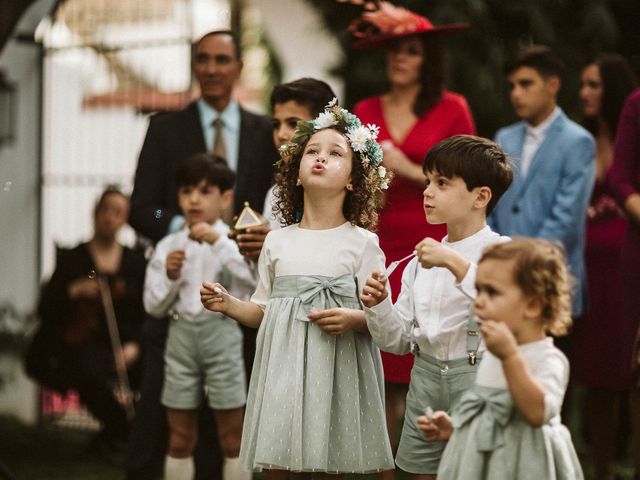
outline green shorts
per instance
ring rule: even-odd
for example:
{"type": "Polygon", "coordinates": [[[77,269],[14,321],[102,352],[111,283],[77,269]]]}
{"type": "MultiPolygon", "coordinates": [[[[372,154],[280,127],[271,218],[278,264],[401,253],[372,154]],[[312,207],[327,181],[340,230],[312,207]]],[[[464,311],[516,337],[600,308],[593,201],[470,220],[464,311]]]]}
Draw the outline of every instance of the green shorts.
{"type": "Polygon", "coordinates": [[[446,445],[446,441],[434,442],[427,442],[420,430],[417,423],[417,417],[425,414],[426,407],[431,407],[433,411],[442,410],[450,412],[451,408],[474,383],[480,358],[472,367],[466,357],[447,361],[442,361],[420,352],[420,355],[415,357],[408,393],[406,399],[406,408],[404,424],[396,458],[396,463],[399,468],[407,472],[415,474],[436,474],[442,454],[446,445]]]}
{"type": "Polygon", "coordinates": [[[233,320],[221,315],[207,315],[207,317],[195,320],[185,320],[173,317],[170,321],[167,343],[165,351],[165,369],[164,384],[161,401],[167,407],[175,409],[195,409],[200,405],[204,393],[211,408],[218,410],[236,409],[246,404],[246,384],[243,354],[243,336],[238,324],[233,320]]]}

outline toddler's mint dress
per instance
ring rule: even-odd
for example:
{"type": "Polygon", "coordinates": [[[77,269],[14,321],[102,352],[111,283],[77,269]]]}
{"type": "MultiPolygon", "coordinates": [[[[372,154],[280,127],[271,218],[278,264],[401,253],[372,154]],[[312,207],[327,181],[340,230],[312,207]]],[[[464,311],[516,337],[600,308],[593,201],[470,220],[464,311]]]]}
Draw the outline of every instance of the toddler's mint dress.
{"type": "Polygon", "coordinates": [[[487,351],[479,367],[476,385],[464,395],[453,411],[454,432],[445,449],[438,471],[438,480],[580,480],[584,478],[568,429],[560,421],[559,413],[568,379],[568,362],[562,353],[554,346],[551,337],[543,340],[519,346],[520,350],[531,373],[545,391],[545,413],[546,423],[540,428],[534,428],[525,422],[515,407],[504,376],[500,360],[487,351]]]}
{"type": "Polygon", "coordinates": [[[393,468],[393,460],[385,424],[383,378],[380,354],[368,334],[352,332],[337,336],[326,334],[306,317],[312,311],[340,307],[360,309],[358,291],[373,270],[384,270],[384,259],[375,234],[346,223],[339,227],[326,230],[305,230],[296,225],[269,232],[258,264],[259,282],[252,301],[266,308],[258,333],[255,358],[248,396],[240,456],[242,463],[250,469],[280,469],[298,471],[369,473],[393,468]]]}

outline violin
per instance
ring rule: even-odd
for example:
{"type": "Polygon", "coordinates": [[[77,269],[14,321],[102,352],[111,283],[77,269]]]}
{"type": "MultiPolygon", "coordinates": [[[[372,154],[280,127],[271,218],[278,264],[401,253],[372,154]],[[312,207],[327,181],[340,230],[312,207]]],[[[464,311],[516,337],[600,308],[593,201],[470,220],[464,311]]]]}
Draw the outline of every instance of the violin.
{"type": "MultiPolygon", "coordinates": [[[[72,347],[77,346],[96,336],[106,332],[106,323],[105,314],[102,297],[98,294],[96,297],[81,296],[72,301],[72,305],[71,314],[67,325],[62,334],[65,344],[72,347]]],[[[112,299],[116,302],[124,297],[126,286],[124,279],[120,277],[108,277],[108,284],[112,299]]],[[[98,282],[95,272],[91,271],[87,277],[93,281],[98,282]]]]}

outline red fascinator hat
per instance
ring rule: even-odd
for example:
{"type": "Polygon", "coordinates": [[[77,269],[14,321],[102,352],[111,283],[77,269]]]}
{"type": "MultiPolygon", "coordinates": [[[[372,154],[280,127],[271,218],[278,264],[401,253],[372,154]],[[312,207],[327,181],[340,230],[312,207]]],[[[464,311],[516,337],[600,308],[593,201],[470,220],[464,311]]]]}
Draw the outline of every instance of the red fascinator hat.
{"type": "Polygon", "coordinates": [[[349,30],[356,39],[352,46],[361,49],[387,46],[391,41],[416,35],[427,35],[437,33],[447,33],[467,29],[469,24],[461,23],[435,26],[428,19],[405,8],[396,6],[387,1],[374,2],[374,10],[365,12],[350,24],[349,30]]]}

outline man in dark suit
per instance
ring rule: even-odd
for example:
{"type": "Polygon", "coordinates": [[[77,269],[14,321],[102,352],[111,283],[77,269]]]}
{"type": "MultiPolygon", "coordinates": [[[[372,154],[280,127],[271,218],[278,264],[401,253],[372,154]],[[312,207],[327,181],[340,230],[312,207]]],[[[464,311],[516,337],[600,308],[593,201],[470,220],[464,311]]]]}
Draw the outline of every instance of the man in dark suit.
{"type": "Polygon", "coordinates": [[[221,132],[226,152],[226,159],[237,175],[237,183],[234,194],[234,211],[238,214],[246,200],[256,211],[262,211],[265,195],[271,184],[274,164],[278,157],[272,138],[272,127],[270,118],[251,113],[243,109],[231,96],[233,87],[240,75],[242,64],[235,39],[230,31],[208,33],[196,44],[193,61],[193,70],[202,92],[201,98],[187,106],[184,110],[154,115],[151,119],[145,140],[140,154],[131,201],[130,223],[135,230],[155,242],[166,235],[179,214],[174,176],[176,165],[183,159],[195,153],[214,150],[217,138],[216,128],[212,125],[219,117],[223,122],[221,132]]]}
{"type": "MultiPolygon", "coordinates": [[[[201,89],[201,97],[181,111],[157,114],[151,117],[145,140],[140,153],[131,200],[131,212],[129,222],[135,230],[155,243],[168,233],[179,229],[183,222],[178,205],[175,181],[175,170],[180,161],[194,153],[212,151],[225,157],[237,176],[234,198],[234,212],[238,214],[246,200],[256,210],[261,211],[266,193],[273,177],[273,165],[278,157],[272,138],[271,119],[245,111],[232,97],[232,90],[240,76],[242,65],[239,43],[231,31],[215,31],[205,35],[195,44],[192,61],[192,69],[201,89]]],[[[163,378],[163,356],[167,325],[165,321],[149,318],[145,325],[147,345],[145,353],[141,396],[131,436],[127,463],[128,479],[156,478],[162,466],[166,445],[166,421],[164,408],[159,401],[163,378]]],[[[213,449],[218,450],[212,412],[206,411],[201,414],[199,444],[195,451],[196,479],[221,478],[219,458],[212,466],[213,449]]],[[[247,371],[250,374],[255,348],[255,329],[243,329],[245,336],[245,360],[247,371]]]]}

